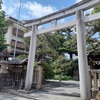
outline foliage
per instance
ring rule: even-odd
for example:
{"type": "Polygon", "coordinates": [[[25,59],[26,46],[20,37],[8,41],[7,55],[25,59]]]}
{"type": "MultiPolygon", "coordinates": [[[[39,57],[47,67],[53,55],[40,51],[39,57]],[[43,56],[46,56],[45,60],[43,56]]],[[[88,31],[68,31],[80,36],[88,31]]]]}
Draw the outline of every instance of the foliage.
{"type": "Polygon", "coordinates": [[[30,37],[26,37],[23,39],[26,45],[30,45],[30,37]]]}
{"type": "Polygon", "coordinates": [[[93,9],[92,14],[99,12],[100,12],[100,5],[97,6],[93,9]]]}
{"type": "MultiPolygon", "coordinates": [[[[52,68],[52,73],[54,72],[54,73],[58,74],[63,73],[66,67],[67,67],[67,63],[66,62],[67,58],[65,57],[65,53],[68,52],[72,54],[75,52],[73,51],[77,49],[75,48],[76,49],[72,48],[70,51],[69,48],[71,47],[69,43],[68,46],[64,45],[67,44],[66,39],[67,41],[66,36],[67,38],[66,34],[68,33],[64,34],[63,35],[63,31],[57,31],[55,32],[51,34],[52,33],[46,34],[45,34],[38,36],[37,47],[36,53],[36,57],[37,61],[41,60],[46,64],[44,65],[48,66],[47,63],[48,63],[47,61],[48,57],[50,61],[51,58],[52,60],[49,64],[49,68],[52,68]],[[67,51],[66,47],[67,48],[69,49],[67,51]]],[[[45,75],[46,73],[45,77],[49,76],[46,74],[49,73],[51,73],[48,69],[48,72],[44,71],[44,73],[45,75]]],[[[70,40],[75,40],[72,38],[76,36],[73,35],[72,37],[70,36],[71,37],[70,40]]],[[[44,70],[47,70],[46,66],[45,68],[44,66],[44,70]]],[[[69,33],[68,37],[70,35],[69,33]]],[[[67,32],[69,31],[68,29],[67,32]]],[[[72,42],[75,43],[74,41],[72,42]]],[[[73,45],[72,47],[74,47],[73,45]]]]}
{"type": "Polygon", "coordinates": [[[28,58],[28,55],[24,54],[19,54],[21,55],[17,56],[17,59],[21,59],[28,58]]]}
{"type": "Polygon", "coordinates": [[[48,43],[48,36],[50,36],[51,38],[51,34],[50,34],[47,36],[46,34],[41,34],[43,35],[39,35],[37,39],[37,43],[36,52],[36,60],[38,61],[47,59],[49,56],[49,58],[53,58],[54,57],[55,58],[57,54],[57,53],[54,49],[52,45],[51,45],[49,41],[48,43]]]}
{"type": "Polygon", "coordinates": [[[45,62],[44,62],[43,66],[44,70],[44,77],[47,79],[52,79],[54,77],[54,73],[52,68],[49,63],[45,62]]]}
{"type": "Polygon", "coordinates": [[[65,38],[66,40],[63,44],[65,47],[66,51],[70,56],[71,60],[73,58],[72,55],[73,54],[77,55],[77,46],[76,35],[73,30],[73,27],[72,27],[70,28],[69,28],[61,30],[63,34],[64,33],[65,34],[65,38]]]}
{"type": "Polygon", "coordinates": [[[60,55],[53,63],[52,61],[52,65],[54,69],[55,74],[58,74],[63,73],[67,63],[66,62],[66,58],[62,55],[60,55]]]}
{"type": "MultiPolygon", "coordinates": [[[[85,26],[87,26],[87,33],[88,33],[86,37],[87,37],[87,44],[88,54],[94,54],[92,55],[99,54],[100,52],[100,47],[99,49],[100,45],[100,19],[89,23],[85,26]]],[[[100,5],[98,6],[96,6],[93,10],[91,14],[93,14],[99,12],[100,12],[100,5]]]]}
{"type": "Polygon", "coordinates": [[[2,10],[1,5],[1,1],[0,3],[0,52],[1,52],[6,48],[7,48],[8,45],[4,42],[6,42],[4,36],[5,34],[4,29],[8,23],[7,22],[5,18],[5,12],[2,10]]]}
{"type": "MultiPolygon", "coordinates": [[[[43,34],[38,36],[37,39],[36,55],[36,62],[42,61],[44,64],[44,72],[45,78],[52,78],[54,74],[62,74],[64,75],[68,70],[68,74],[70,75],[74,75],[73,74],[69,74],[71,72],[69,72],[71,68],[68,65],[69,61],[68,63],[66,56],[65,57],[65,53],[69,53],[72,57],[72,54],[77,54],[76,39],[76,35],[74,34],[73,33],[71,29],[69,27],[68,29],[54,32],[55,33],[43,34]]],[[[27,42],[28,45],[30,43],[30,39],[28,38],[25,39],[27,40],[23,39],[27,42]]]]}
{"type": "MultiPolygon", "coordinates": [[[[61,80],[71,80],[74,79],[70,76],[62,75],[61,80]]],[[[53,77],[54,80],[59,80],[59,75],[54,75],[54,79],[53,77]]]]}
{"type": "Polygon", "coordinates": [[[68,59],[67,60],[64,56],[60,55],[53,63],[52,61],[52,65],[54,69],[54,71],[56,75],[60,75],[61,73],[61,80],[64,74],[64,76],[69,76],[73,77],[74,75],[74,71],[77,70],[78,70],[78,60],[68,59]]]}
{"type": "Polygon", "coordinates": [[[78,70],[78,60],[79,59],[75,60],[69,59],[71,60],[67,60],[66,64],[67,62],[67,65],[64,71],[64,75],[72,76],[73,78],[74,74],[74,71],[77,70],[78,70]]]}

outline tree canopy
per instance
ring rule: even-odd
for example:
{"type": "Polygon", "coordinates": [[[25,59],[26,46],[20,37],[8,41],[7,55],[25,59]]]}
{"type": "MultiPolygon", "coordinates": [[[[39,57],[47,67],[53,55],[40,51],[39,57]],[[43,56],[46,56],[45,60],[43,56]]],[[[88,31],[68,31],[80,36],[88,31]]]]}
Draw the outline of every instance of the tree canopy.
{"type": "Polygon", "coordinates": [[[5,39],[4,35],[5,35],[4,29],[7,24],[5,18],[5,13],[2,9],[1,4],[2,2],[0,0],[0,52],[2,52],[6,47],[7,49],[7,44],[5,43],[5,39]]]}
{"type": "MultiPolygon", "coordinates": [[[[87,34],[88,32],[87,37],[87,44],[88,54],[93,55],[95,55],[100,54],[100,19],[95,21],[94,21],[87,24],[87,34]]],[[[98,6],[97,6],[92,10],[91,14],[97,13],[100,12],[100,5],[98,6]]]]}

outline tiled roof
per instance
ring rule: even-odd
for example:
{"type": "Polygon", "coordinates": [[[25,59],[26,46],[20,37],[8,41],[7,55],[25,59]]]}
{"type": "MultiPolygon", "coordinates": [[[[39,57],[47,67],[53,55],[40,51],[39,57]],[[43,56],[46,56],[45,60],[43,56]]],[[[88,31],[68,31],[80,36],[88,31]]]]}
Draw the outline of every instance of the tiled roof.
{"type": "Polygon", "coordinates": [[[9,64],[14,65],[18,65],[16,64],[20,65],[28,61],[28,59],[26,58],[22,59],[12,59],[12,62],[11,60],[9,64]]]}

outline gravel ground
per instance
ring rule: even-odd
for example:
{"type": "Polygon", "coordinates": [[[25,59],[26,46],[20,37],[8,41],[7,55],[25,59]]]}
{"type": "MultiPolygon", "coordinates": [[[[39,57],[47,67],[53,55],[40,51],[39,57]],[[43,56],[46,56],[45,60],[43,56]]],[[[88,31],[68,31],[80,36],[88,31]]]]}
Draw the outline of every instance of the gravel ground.
{"type": "Polygon", "coordinates": [[[22,97],[15,95],[14,95],[7,93],[1,93],[0,91],[0,100],[32,100],[34,99],[30,99],[22,97]]]}
{"type": "Polygon", "coordinates": [[[22,93],[15,91],[17,90],[12,90],[12,92],[8,90],[8,91],[7,93],[1,92],[0,93],[0,100],[80,100],[80,95],[79,86],[79,82],[77,81],[63,81],[60,85],[57,81],[51,80],[50,80],[47,82],[48,83],[42,86],[44,87],[40,90],[34,90],[32,93],[32,91],[29,93],[28,94],[24,92],[20,92],[22,93]]]}

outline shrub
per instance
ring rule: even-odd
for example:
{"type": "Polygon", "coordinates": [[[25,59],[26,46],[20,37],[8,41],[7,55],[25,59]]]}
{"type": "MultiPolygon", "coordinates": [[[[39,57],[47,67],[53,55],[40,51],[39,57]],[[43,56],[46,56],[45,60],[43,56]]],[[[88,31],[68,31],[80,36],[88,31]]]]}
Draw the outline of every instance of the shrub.
{"type": "MultiPolygon", "coordinates": [[[[71,80],[74,79],[70,76],[62,75],[61,80],[71,80]]],[[[54,80],[59,80],[59,75],[54,75],[54,80]]]]}
{"type": "Polygon", "coordinates": [[[59,75],[54,75],[54,80],[59,80],[59,75]]]}
{"type": "Polygon", "coordinates": [[[45,62],[44,63],[44,67],[43,65],[44,71],[44,75],[45,79],[53,79],[54,75],[53,69],[52,69],[50,65],[49,67],[49,64],[45,62]]]}

